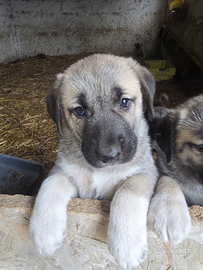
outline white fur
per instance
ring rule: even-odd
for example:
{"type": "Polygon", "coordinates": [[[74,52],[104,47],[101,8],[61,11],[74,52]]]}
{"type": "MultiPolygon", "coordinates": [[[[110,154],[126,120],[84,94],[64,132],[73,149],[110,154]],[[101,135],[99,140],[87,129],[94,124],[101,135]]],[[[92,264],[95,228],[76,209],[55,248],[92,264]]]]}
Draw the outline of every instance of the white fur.
{"type": "Polygon", "coordinates": [[[117,263],[124,269],[133,269],[136,267],[146,259],[148,253],[147,246],[146,212],[147,211],[149,202],[146,198],[137,196],[135,194],[128,191],[118,190],[113,199],[110,212],[111,212],[108,229],[108,247],[110,251],[114,256],[117,263]]]}
{"type": "MultiPolygon", "coordinates": [[[[133,175],[143,172],[143,169],[139,165],[129,166],[129,170],[127,164],[122,164],[114,165],[114,167],[107,167],[98,169],[93,167],[91,171],[89,169],[84,167],[82,171],[80,166],[76,164],[69,164],[65,158],[61,158],[60,165],[64,173],[71,176],[72,179],[77,179],[76,182],[79,197],[82,198],[108,199],[112,199],[118,184],[122,184],[125,180],[133,175]]],[[[149,164],[150,166],[150,161],[149,164]]]]}
{"type": "Polygon", "coordinates": [[[33,241],[35,242],[36,248],[41,255],[52,255],[55,251],[63,242],[65,237],[66,229],[66,222],[67,218],[66,209],[68,203],[71,197],[75,197],[77,193],[76,189],[68,180],[65,176],[59,173],[56,173],[46,179],[43,183],[39,191],[32,214],[30,222],[30,234],[33,241]]]}

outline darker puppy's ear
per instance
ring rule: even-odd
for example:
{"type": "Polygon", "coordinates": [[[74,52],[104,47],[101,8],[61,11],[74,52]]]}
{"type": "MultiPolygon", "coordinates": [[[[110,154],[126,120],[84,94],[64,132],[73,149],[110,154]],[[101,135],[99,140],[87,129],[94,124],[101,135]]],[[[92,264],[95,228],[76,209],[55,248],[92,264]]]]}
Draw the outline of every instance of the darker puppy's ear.
{"type": "Polygon", "coordinates": [[[155,108],[155,117],[149,124],[149,133],[152,140],[156,141],[161,150],[165,153],[167,161],[168,162],[170,162],[173,156],[174,147],[175,141],[175,135],[177,118],[172,117],[168,111],[162,107],[159,107],[155,108]]]}
{"type": "Polygon", "coordinates": [[[148,121],[152,121],[152,120],[154,117],[154,107],[153,103],[155,92],[155,81],[154,77],[150,71],[146,68],[142,66],[138,63],[134,61],[134,69],[140,81],[142,94],[143,94],[143,107],[145,116],[148,121]]]}
{"type": "Polygon", "coordinates": [[[46,98],[47,104],[47,108],[48,112],[51,117],[55,122],[57,125],[59,135],[62,136],[62,130],[63,112],[63,108],[61,102],[60,88],[62,83],[62,74],[57,75],[57,79],[54,85],[49,91],[47,95],[47,100],[46,98]]]}

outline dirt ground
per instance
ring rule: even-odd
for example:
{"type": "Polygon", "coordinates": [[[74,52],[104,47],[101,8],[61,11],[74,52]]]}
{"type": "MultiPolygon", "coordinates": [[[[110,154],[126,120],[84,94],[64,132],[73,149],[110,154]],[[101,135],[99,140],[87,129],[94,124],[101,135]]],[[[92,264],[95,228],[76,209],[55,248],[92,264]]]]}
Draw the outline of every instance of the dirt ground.
{"type": "MultiPolygon", "coordinates": [[[[56,126],[48,115],[46,108],[46,96],[47,92],[53,83],[57,74],[64,71],[70,65],[86,55],[81,55],[49,56],[39,55],[35,57],[3,64],[0,64],[0,151],[1,153],[41,162],[45,165],[45,175],[49,172],[56,157],[58,146],[58,138],[56,126]]],[[[179,79],[175,78],[170,80],[160,81],[156,84],[157,90],[155,98],[155,104],[157,101],[157,97],[162,93],[166,93],[169,97],[168,107],[173,107],[179,104],[190,96],[198,94],[198,90],[192,85],[186,87],[179,79]]]]}

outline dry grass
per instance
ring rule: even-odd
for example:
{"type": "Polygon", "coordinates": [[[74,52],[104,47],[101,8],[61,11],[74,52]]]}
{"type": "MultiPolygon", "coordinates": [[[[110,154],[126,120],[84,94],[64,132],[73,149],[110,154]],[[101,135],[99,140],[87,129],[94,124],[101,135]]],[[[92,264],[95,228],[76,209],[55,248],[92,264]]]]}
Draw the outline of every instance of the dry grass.
{"type": "Polygon", "coordinates": [[[53,83],[56,75],[66,69],[72,63],[85,56],[86,55],[74,55],[70,56],[53,57],[40,57],[31,58],[4,64],[0,64],[0,152],[6,154],[32,160],[39,162],[44,163],[46,169],[45,174],[50,170],[56,157],[58,141],[57,129],[55,125],[48,115],[46,107],[46,98],[47,92],[53,83]]]}

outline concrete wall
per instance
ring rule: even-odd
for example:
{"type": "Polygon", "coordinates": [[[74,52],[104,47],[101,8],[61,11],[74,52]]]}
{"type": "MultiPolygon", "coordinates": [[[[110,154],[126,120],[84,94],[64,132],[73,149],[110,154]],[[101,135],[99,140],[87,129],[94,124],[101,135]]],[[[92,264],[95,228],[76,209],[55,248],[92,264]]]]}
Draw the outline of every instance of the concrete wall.
{"type": "Polygon", "coordinates": [[[108,52],[120,54],[124,54],[132,52],[135,42],[142,42],[146,53],[150,53],[156,49],[156,40],[159,29],[165,18],[167,5],[167,1],[155,0],[87,0],[63,0],[59,1],[55,0],[31,0],[27,1],[23,0],[0,0],[0,62],[6,62],[11,60],[33,56],[42,53],[48,55],[77,54],[85,52],[108,52]]]}
{"type": "Polygon", "coordinates": [[[203,12],[203,0],[185,0],[183,7],[179,10],[177,10],[171,14],[169,11],[168,18],[168,27],[173,35],[175,37],[179,44],[200,68],[203,69],[203,12]]]}
{"type": "MultiPolygon", "coordinates": [[[[29,237],[29,220],[35,198],[21,195],[10,196],[8,195],[0,195],[0,269],[5,270],[41,270],[95,270],[104,269],[117,270],[121,269],[116,264],[114,259],[108,251],[106,242],[107,238],[106,235],[108,223],[110,202],[86,199],[72,199],[68,206],[68,213],[67,236],[65,243],[50,257],[41,257],[35,250],[34,246],[29,237]]],[[[149,232],[148,237],[149,256],[145,262],[136,269],[139,270],[199,270],[203,270],[203,207],[197,206],[192,206],[190,210],[193,225],[192,230],[188,238],[183,243],[176,247],[165,245],[159,240],[153,232],[149,232]]]]}

